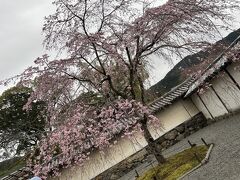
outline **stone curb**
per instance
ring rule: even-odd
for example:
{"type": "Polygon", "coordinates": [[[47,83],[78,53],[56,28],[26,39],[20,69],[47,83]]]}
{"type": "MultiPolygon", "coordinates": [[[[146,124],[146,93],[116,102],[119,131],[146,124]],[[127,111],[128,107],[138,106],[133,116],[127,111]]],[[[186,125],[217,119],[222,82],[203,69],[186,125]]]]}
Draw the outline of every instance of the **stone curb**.
{"type": "Polygon", "coordinates": [[[210,155],[211,152],[214,146],[214,144],[210,144],[210,146],[207,153],[205,157],[198,166],[197,166],[183,175],[179,178],[177,179],[179,180],[183,179],[185,177],[190,174],[194,171],[196,170],[208,162],[210,155]]]}

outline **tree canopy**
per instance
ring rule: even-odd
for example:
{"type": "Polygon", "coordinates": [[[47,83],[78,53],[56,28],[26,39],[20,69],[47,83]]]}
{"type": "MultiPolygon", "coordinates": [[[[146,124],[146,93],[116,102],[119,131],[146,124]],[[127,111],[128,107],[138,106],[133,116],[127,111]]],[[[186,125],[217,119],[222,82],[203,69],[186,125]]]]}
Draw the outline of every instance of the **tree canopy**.
{"type": "Polygon", "coordinates": [[[38,141],[40,140],[42,134],[45,130],[45,119],[44,115],[40,112],[44,110],[44,103],[40,102],[31,102],[31,110],[27,111],[23,109],[29,98],[31,93],[32,92],[30,88],[22,87],[14,87],[5,91],[0,97],[0,149],[4,149],[6,156],[8,153],[12,154],[11,152],[19,154],[23,153],[31,149],[32,146],[36,146],[38,141]]]}

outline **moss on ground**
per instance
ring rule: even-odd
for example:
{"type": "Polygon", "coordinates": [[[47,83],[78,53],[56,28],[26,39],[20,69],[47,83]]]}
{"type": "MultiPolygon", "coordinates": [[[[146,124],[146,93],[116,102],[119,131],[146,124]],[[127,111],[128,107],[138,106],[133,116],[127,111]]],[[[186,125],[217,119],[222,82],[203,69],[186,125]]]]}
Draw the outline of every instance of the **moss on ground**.
{"type": "Polygon", "coordinates": [[[0,179],[4,177],[5,176],[6,176],[19,169],[20,169],[25,166],[26,162],[25,164],[25,159],[21,157],[17,157],[1,162],[0,163],[0,179]]]}
{"type": "Polygon", "coordinates": [[[152,180],[154,176],[158,179],[165,180],[174,180],[180,177],[190,170],[197,166],[199,163],[195,156],[194,155],[195,152],[201,161],[205,158],[208,148],[205,146],[196,146],[198,147],[191,148],[183,151],[179,153],[168,158],[166,163],[163,164],[151,169],[148,171],[142,176],[137,179],[138,180],[152,180]]]}

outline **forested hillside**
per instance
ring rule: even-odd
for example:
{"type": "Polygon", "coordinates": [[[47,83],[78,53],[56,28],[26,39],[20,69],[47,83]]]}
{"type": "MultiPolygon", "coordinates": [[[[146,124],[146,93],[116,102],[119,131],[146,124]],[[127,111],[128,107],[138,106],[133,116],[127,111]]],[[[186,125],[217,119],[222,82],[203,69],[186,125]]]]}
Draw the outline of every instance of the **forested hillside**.
{"type": "Polygon", "coordinates": [[[170,70],[164,78],[150,88],[149,93],[153,96],[158,97],[169,91],[169,90],[182,82],[187,78],[186,75],[184,75],[183,71],[199,64],[202,63],[202,59],[210,61],[215,59],[219,54],[222,51],[234,41],[240,34],[240,29],[238,29],[227,36],[221,40],[217,42],[210,48],[204,51],[201,51],[192,55],[187,56],[174,66],[172,70],[170,70]]]}

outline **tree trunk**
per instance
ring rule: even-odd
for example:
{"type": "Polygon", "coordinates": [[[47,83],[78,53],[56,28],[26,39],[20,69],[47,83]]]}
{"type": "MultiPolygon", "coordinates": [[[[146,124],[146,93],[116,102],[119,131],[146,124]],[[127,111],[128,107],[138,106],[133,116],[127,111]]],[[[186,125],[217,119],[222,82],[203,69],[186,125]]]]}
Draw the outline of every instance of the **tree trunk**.
{"type": "Polygon", "coordinates": [[[147,121],[148,119],[146,115],[144,115],[144,117],[142,121],[141,120],[142,129],[144,133],[144,136],[148,144],[148,147],[146,148],[149,154],[153,154],[157,160],[159,164],[162,164],[166,162],[166,160],[161,153],[161,151],[158,147],[158,145],[154,140],[149,131],[147,127],[147,121]]]}
{"type": "MultiPolygon", "coordinates": [[[[144,136],[148,144],[148,147],[146,148],[149,154],[153,154],[160,165],[166,162],[166,160],[161,153],[161,149],[157,147],[159,146],[158,145],[154,140],[152,136],[149,131],[147,126],[148,118],[146,114],[144,114],[144,117],[140,122],[142,126],[141,127],[144,133],[144,136]]],[[[138,75],[137,75],[137,79],[139,83],[140,87],[141,99],[143,105],[145,105],[145,91],[143,82],[142,78],[138,75]]],[[[135,73],[137,74],[137,72],[135,73]]]]}

